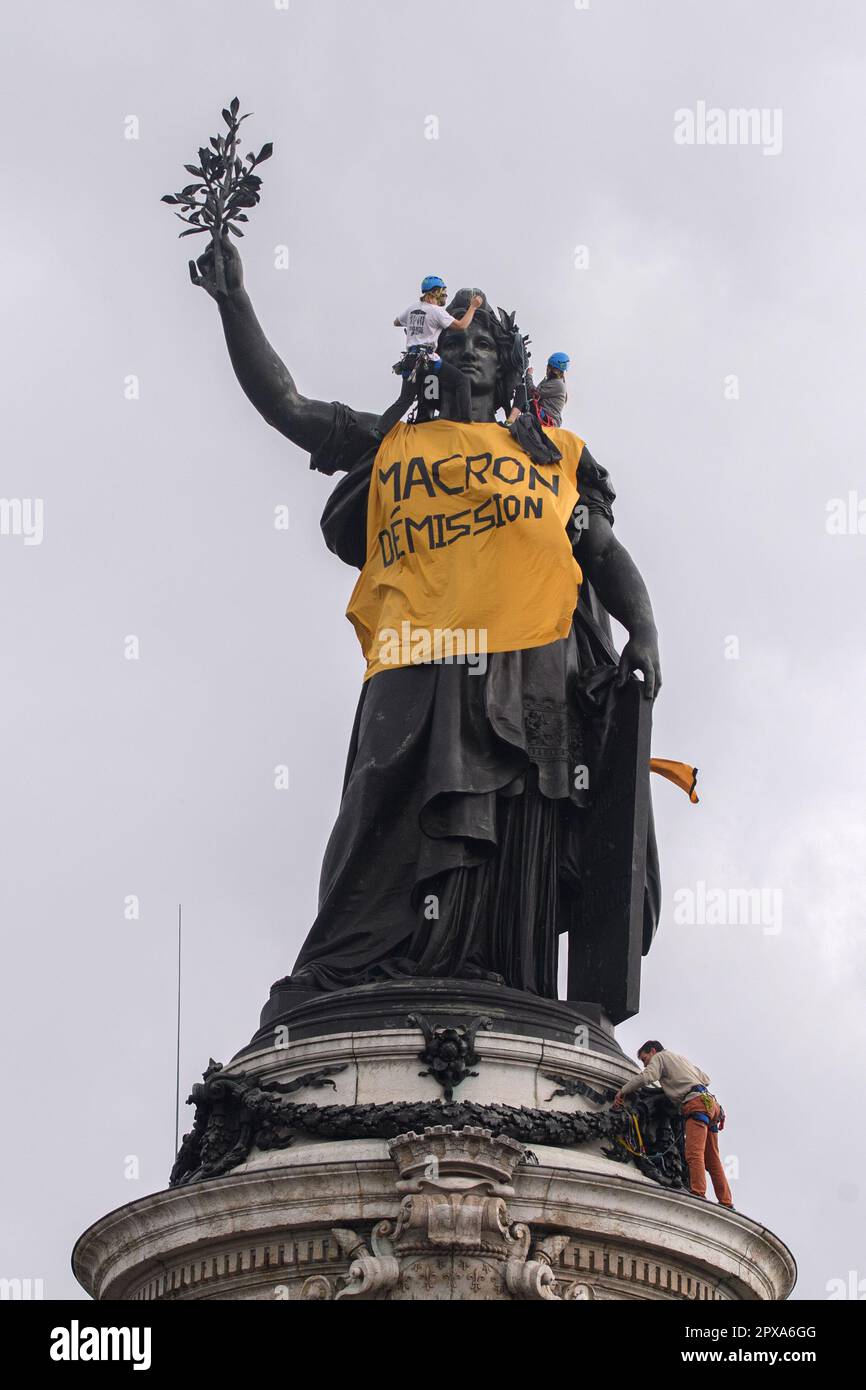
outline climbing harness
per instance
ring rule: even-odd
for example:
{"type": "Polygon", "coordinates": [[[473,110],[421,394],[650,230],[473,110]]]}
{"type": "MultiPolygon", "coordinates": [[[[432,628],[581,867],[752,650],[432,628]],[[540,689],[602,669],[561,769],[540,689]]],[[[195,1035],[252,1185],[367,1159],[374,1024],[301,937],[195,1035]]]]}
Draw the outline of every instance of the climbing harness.
{"type": "Polygon", "coordinates": [[[405,379],[415,381],[421,376],[437,369],[437,363],[431,360],[428,350],[423,346],[416,346],[407,350],[393,368],[394,373],[400,375],[405,379]]]}
{"type": "Polygon", "coordinates": [[[693,1120],[707,1126],[710,1132],[715,1133],[724,1128],[726,1118],[724,1110],[717,1098],[709,1092],[705,1085],[694,1085],[687,1092],[683,1103],[691,1098],[699,1097],[706,1108],[702,1111],[695,1111],[683,1116],[684,1120],[693,1120]]]}

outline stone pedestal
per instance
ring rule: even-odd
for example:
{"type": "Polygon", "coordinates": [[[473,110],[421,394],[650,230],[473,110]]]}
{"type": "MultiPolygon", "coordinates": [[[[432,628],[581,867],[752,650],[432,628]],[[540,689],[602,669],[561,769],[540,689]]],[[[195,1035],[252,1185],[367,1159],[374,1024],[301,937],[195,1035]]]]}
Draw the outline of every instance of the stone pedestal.
{"type": "Polygon", "coordinates": [[[610,1112],[609,1099],[636,1067],[621,1054],[603,1017],[590,1018],[568,1005],[523,999],[523,1012],[505,1009],[497,987],[414,981],[286,1003],[284,990],[253,1040],[226,1068],[210,1068],[198,1089],[196,1126],[182,1148],[170,1188],[120,1208],[94,1224],[77,1242],[73,1259],[76,1277],[93,1297],[106,1299],[483,1300],[667,1299],[775,1300],[787,1298],[796,1277],[791,1252],[755,1219],[693,1198],[679,1185],[680,1161],[671,1115],[658,1097],[642,1099],[632,1118],[610,1112]]]}

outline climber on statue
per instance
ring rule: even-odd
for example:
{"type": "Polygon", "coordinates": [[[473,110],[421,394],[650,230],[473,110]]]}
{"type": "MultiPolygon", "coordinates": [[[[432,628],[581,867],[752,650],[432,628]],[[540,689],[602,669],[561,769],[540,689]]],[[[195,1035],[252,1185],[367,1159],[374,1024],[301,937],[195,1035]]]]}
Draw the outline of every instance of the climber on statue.
{"type": "Polygon", "coordinates": [[[717,1099],[707,1090],[711,1079],[684,1056],[668,1050],[657,1040],[649,1040],[642,1045],[637,1054],[644,1068],[643,1072],[626,1083],[617,1094],[612,1104],[614,1109],[619,1109],[625,1099],[653,1083],[658,1083],[668,1099],[680,1107],[685,1131],[685,1155],[692,1195],[706,1199],[706,1172],[709,1172],[715,1194],[720,1205],[733,1210],[733,1200],[719,1152],[718,1131],[724,1127],[725,1114],[717,1099]]]}
{"type": "Polygon", "coordinates": [[[383,436],[400,420],[414,399],[438,400],[440,382],[455,394],[457,406],[454,418],[465,421],[471,421],[471,388],[469,379],[460,369],[440,357],[437,351],[438,334],[449,329],[462,331],[468,328],[484,300],[479,294],[473,296],[465,313],[458,320],[444,308],[447,296],[445,283],[439,276],[426,276],[422,282],[420,298],[407,307],[394,321],[394,327],[404,327],[406,338],[405,352],[394,369],[402,377],[403,385],[399,399],[380,417],[379,428],[383,436]],[[424,381],[418,381],[416,368],[422,352],[429,365],[424,381]]]}
{"type": "MultiPolygon", "coordinates": [[[[562,352],[556,352],[549,357],[545,377],[539,385],[534,384],[533,369],[528,365],[525,370],[526,408],[531,408],[543,426],[559,428],[562,424],[562,413],[567,400],[565,374],[570,364],[569,356],[562,352]]],[[[517,421],[522,411],[520,403],[516,402],[507,419],[509,427],[517,421]]]]}

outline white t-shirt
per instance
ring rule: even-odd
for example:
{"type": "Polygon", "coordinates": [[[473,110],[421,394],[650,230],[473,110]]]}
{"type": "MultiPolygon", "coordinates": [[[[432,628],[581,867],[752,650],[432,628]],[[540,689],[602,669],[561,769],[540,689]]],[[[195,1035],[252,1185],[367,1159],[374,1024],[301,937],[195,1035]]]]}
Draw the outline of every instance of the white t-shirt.
{"type": "MultiPolygon", "coordinates": [[[[420,300],[411,305],[398,317],[397,321],[406,331],[406,349],[418,346],[434,348],[440,332],[455,322],[455,318],[442,307],[433,303],[420,300]]],[[[439,355],[432,351],[430,355],[433,360],[437,360],[439,355]]]]}

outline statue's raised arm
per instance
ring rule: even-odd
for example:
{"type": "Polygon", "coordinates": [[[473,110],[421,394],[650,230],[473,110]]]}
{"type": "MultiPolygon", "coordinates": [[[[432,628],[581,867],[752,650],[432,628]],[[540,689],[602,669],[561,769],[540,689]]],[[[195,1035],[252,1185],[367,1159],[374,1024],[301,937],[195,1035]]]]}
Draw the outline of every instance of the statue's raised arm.
{"type": "MultiPolygon", "coordinates": [[[[323,444],[334,423],[335,407],[333,403],[309,398],[300,394],[289,371],[264,334],[243,283],[243,267],[237,247],[224,234],[221,244],[225,290],[218,289],[213,242],[199,259],[189,263],[191,282],[206,290],[218,305],[231,361],[238,380],[248,398],[268,423],[305,451],[312,453],[323,444]]],[[[356,411],[358,423],[373,428],[378,416],[356,411]]]]}

